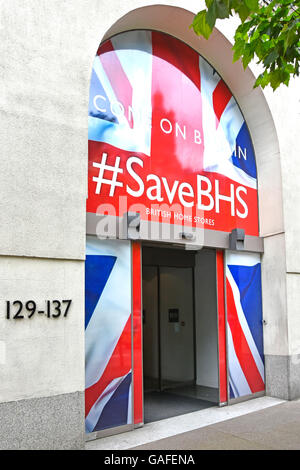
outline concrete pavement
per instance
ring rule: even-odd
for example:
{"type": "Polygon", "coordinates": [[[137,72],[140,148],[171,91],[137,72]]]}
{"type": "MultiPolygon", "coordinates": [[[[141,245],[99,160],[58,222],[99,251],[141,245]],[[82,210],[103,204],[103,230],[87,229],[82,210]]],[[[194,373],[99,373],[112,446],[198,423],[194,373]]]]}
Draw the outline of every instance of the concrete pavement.
{"type": "Polygon", "coordinates": [[[135,447],[136,450],[209,450],[300,450],[300,400],[280,404],[212,425],[180,434],[135,447]]]}
{"type": "Polygon", "coordinates": [[[86,450],[126,450],[130,449],[141,450],[195,450],[218,449],[222,450],[259,449],[300,449],[300,400],[286,401],[269,397],[263,397],[221,408],[217,407],[147,424],[143,427],[133,431],[97,440],[86,443],[86,450]]]}

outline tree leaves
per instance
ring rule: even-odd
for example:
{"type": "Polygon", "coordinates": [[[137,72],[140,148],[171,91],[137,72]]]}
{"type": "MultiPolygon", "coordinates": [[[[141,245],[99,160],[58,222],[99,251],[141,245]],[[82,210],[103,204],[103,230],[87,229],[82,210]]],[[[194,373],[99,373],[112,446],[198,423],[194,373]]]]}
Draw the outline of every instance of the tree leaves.
{"type": "Polygon", "coordinates": [[[239,2],[239,4],[237,8],[236,9],[236,14],[237,12],[239,16],[242,23],[248,18],[250,13],[251,13],[251,9],[247,6],[246,2],[242,1],[244,2],[239,2]]]}
{"type": "Polygon", "coordinates": [[[214,26],[217,18],[223,19],[225,18],[229,18],[229,14],[230,14],[227,2],[223,2],[222,0],[215,0],[211,1],[207,11],[205,17],[207,24],[210,26],[211,30],[214,26]]]}
{"type": "Polygon", "coordinates": [[[245,0],[245,3],[248,9],[252,11],[257,11],[259,6],[258,4],[258,0],[245,0]]]}
{"type": "Polygon", "coordinates": [[[206,0],[206,5],[208,9],[200,11],[195,17],[192,26],[196,34],[204,36],[207,40],[210,35],[215,25],[216,19],[221,18],[219,19],[229,18],[230,15],[229,2],[228,0],[206,0]]]}
{"type": "Polygon", "coordinates": [[[210,27],[206,20],[206,11],[202,9],[195,17],[193,21],[192,26],[197,34],[200,35],[204,36],[205,39],[208,39],[212,31],[212,27],[210,27]]]}
{"type": "Polygon", "coordinates": [[[238,14],[241,22],[235,33],[235,41],[233,47],[233,61],[241,59],[245,69],[255,56],[263,66],[264,71],[257,79],[254,86],[264,87],[270,85],[274,90],[281,84],[288,85],[291,76],[299,76],[300,44],[300,0],[294,0],[205,0],[207,10],[200,11],[195,17],[192,26],[197,35],[201,35],[208,39],[215,25],[217,19],[223,19],[238,14]]]}

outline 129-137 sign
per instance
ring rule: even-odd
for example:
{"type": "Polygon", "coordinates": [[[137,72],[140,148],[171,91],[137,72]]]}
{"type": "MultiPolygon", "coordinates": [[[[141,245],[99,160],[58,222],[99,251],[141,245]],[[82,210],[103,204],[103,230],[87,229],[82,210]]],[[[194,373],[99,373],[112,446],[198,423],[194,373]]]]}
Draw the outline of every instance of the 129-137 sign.
{"type": "Polygon", "coordinates": [[[38,306],[36,302],[32,300],[29,300],[25,302],[18,300],[10,301],[6,301],[6,319],[11,320],[31,319],[35,315],[44,315],[48,318],[66,318],[69,312],[72,302],[71,298],[66,300],[45,300],[43,306],[38,306]]]}

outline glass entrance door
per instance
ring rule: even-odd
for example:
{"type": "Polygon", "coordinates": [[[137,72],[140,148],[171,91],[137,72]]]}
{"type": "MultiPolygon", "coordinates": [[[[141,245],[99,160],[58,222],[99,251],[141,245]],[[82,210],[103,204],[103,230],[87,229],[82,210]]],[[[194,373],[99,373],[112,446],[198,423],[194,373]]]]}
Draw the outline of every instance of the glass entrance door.
{"type": "Polygon", "coordinates": [[[195,380],[194,327],[194,313],[193,272],[191,267],[159,267],[159,300],[160,304],[159,308],[160,334],[160,353],[161,385],[162,389],[171,389],[177,387],[182,387],[186,384],[192,384],[195,380]]]}
{"type": "Polygon", "coordinates": [[[218,341],[216,279],[216,253],[212,250],[202,250],[198,253],[187,253],[174,249],[147,248],[143,249],[143,362],[144,384],[144,422],[146,423],[184,414],[214,406],[219,402],[218,363],[218,341]]]}
{"type": "Polygon", "coordinates": [[[145,391],[161,391],[181,386],[185,383],[193,383],[195,379],[194,336],[194,304],[193,281],[193,272],[191,267],[183,268],[179,267],[145,266],[143,270],[143,323],[144,387],[145,391]]]}

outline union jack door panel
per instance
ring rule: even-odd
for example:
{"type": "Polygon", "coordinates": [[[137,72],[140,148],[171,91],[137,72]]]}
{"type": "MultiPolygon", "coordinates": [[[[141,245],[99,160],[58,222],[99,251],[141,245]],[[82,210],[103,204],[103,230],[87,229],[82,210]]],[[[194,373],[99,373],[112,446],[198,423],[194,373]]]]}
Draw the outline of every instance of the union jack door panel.
{"type": "Polygon", "coordinates": [[[85,394],[86,432],[88,433],[118,426],[129,424],[133,423],[132,408],[132,342],[131,271],[131,248],[130,241],[110,240],[99,240],[93,237],[87,237],[85,279],[85,323],[86,387],[85,394]]]}
{"type": "Polygon", "coordinates": [[[227,330],[229,389],[229,397],[233,399],[264,391],[265,387],[264,372],[262,308],[261,281],[261,270],[260,255],[255,253],[246,253],[226,252],[226,296],[227,318],[227,330]]]}

